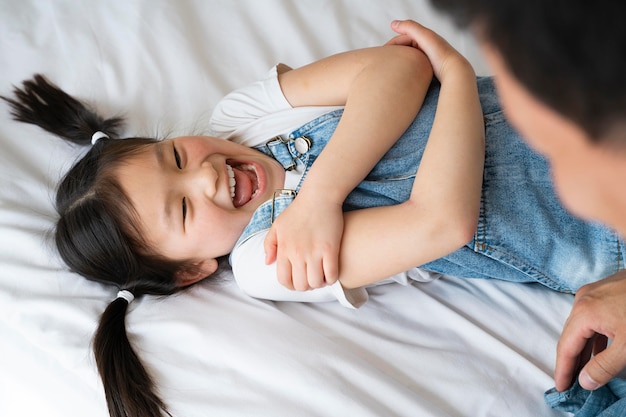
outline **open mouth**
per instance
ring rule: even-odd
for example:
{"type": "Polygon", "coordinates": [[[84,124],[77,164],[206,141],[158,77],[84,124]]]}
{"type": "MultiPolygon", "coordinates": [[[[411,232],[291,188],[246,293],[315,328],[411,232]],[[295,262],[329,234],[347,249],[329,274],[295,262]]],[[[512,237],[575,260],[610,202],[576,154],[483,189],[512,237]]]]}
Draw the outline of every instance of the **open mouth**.
{"type": "Polygon", "coordinates": [[[226,167],[229,179],[230,194],[234,207],[238,208],[246,204],[255,198],[259,193],[259,182],[257,168],[256,166],[249,163],[240,163],[229,159],[226,163],[226,167]]]}

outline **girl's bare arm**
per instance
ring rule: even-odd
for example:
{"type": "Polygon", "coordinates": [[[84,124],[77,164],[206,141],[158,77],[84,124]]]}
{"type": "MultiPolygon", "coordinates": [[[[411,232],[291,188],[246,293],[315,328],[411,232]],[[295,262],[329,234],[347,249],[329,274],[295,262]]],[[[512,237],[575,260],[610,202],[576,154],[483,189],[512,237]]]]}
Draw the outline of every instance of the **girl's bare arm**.
{"type": "Polygon", "coordinates": [[[346,214],[340,257],[340,282],[347,288],[363,286],[441,257],[457,249],[471,240],[475,231],[479,210],[484,160],[484,127],[474,71],[469,63],[443,39],[423,26],[418,25],[411,28],[412,32],[395,40],[404,44],[409,40],[415,41],[417,46],[424,51],[432,62],[435,74],[442,84],[436,114],[430,136],[414,184],[410,200],[400,205],[367,209],[346,214]]]}
{"type": "Polygon", "coordinates": [[[343,230],[342,204],[349,193],[367,174],[407,128],[417,114],[432,78],[432,66],[422,51],[404,46],[386,46],[353,51],[336,55],[298,69],[280,73],[279,79],[284,95],[293,106],[322,105],[345,105],[345,110],[336,130],[325,149],[314,163],[295,201],[277,219],[269,233],[265,246],[269,262],[276,260],[279,281],[288,288],[304,290],[335,282],[339,275],[339,248],[343,230]]]}

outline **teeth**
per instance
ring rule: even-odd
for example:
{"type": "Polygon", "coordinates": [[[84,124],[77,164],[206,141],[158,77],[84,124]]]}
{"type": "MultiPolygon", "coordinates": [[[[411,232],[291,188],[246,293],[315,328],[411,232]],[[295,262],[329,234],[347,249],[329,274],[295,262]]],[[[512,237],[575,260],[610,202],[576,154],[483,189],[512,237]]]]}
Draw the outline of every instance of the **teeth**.
{"type": "MultiPolygon", "coordinates": [[[[231,197],[234,201],[235,196],[236,178],[232,167],[227,162],[226,166],[229,179],[229,184],[231,197]]],[[[249,171],[254,172],[255,176],[258,176],[257,171],[255,166],[246,164],[238,164],[236,169],[243,171],[249,171]]],[[[259,193],[259,189],[255,189],[250,197],[251,200],[259,193]]]]}
{"type": "Polygon", "coordinates": [[[236,182],[234,173],[232,168],[230,165],[226,165],[227,171],[228,172],[230,191],[231,199],[234,199],[235,195],[235,188],[236,182]]]}

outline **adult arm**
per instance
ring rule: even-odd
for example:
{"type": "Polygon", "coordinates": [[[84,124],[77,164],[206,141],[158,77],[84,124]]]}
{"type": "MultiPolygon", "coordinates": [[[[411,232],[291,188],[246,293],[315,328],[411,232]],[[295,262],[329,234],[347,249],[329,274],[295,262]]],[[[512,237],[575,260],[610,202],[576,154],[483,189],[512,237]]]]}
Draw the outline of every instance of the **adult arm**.
{"type": "Polygon", "coordinates": [[[361,181],[412,122],[422,103],[432,78],[432,67],[422,51],[402,46],[386,46],[342,53],[294,70],[279,73],[279,81],[285,97],[293,107],[317,105],[345,105],[344,113],[331,139],[311,168],[296,199],[275,221],[265,241],[266,263],[276,261],[277,279],[288,288],[302,290],[319,287],[335,282],[339,275],[338,255],[343,229],[342,205],[349,192],[361,181]]]}

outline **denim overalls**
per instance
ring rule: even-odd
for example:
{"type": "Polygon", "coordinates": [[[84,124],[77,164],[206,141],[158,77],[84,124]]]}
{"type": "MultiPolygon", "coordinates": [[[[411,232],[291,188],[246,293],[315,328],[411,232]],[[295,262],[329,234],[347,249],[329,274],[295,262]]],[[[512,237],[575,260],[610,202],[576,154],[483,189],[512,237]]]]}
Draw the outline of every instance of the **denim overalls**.
{"type": "MultiPolygon", "coordinates": [[[[616,235],[605,227],[575,219],[562,208],[554,192],[547,162],[532,151],[506,121],[499,105],[492,79],[484,77],[478,79],[479,94],[485,120],[486,138],[486,150],[479,222],[474,239],[462,248],[442,258],[420,266],[430,271],[462,277],[491,278],[517,282],[539,282],[557,291],[574,292],[581,286],[613,274],[623,267],[623,245],[616,235]]],[[[421,109],[412,124],[369,174],[348,196],[344,204],[344,211],[370,207],[398,204],[409,199],[415,175],[428,139],[438,100],[439,84],[433,83],[421,109]]],[[[333,133],[342,114],[341,109],[319,117],[291,133],[288,139],[276,139],[256,148],[277,160],[288,170],[297,165],[303,168],[304,173],[296,190],[277,191],[274,199],[264,203],[257,210],[236,245],[240,245],[251,236],[269,228],[274,218],[293,200],[310,167],[333,133]]]]}
{"type": "MultiPolygon", "coordinates": [[[[576,219],[563,209],[554,192],[548,164],[545,159],[531,151],[519,135],[506,121],[500,107],[492,78],[479,78],[477,82],[485,124],[486,146],[484,173],[479,220],[475,238],[464,247],[444,257],[421,266],[426,270],[462,277],[493,278],[516,282],[538,282],[557,291],[574,292],[581,286],[613,274],[624,267],[624,245],[617,235],[605,227],[576,219]]],[[[363,181],[349,195],[344,204],[344,211],[376,206],[398,204],[409,199],[415,174],[425,148],[437,105],[439,86],[433,83],[419,113],[409,128],[363,181]]],[[[253,235],[269,229],[273,220],[294,198],[310,167],[333,133],[343,112],[339,110],[324,115],[306,124],[290,134],[287,140],[277,138],[256,148],[280,162],[287,171],[298,165],[304,172],[296,190],[277,190],[274,199],[263,204],[257,209],[236,245],[240,245],[253,235]]],[[[625,415],[626,381],[615,378],[610,384],[592,393],[577,385],[562,394],[552,390],[546,392],[546,402],[554,408],[577,413],[576,417],[625,415]]]]}

